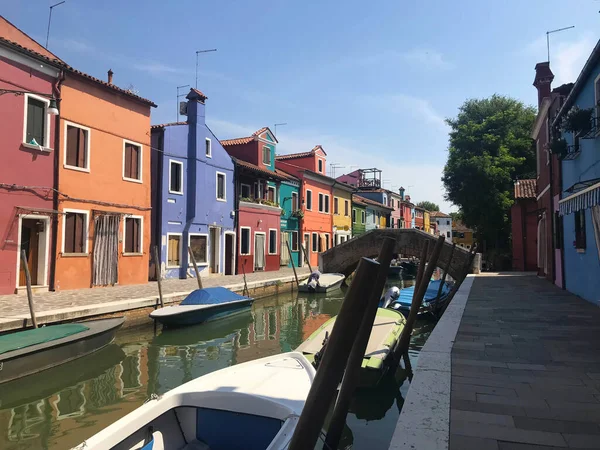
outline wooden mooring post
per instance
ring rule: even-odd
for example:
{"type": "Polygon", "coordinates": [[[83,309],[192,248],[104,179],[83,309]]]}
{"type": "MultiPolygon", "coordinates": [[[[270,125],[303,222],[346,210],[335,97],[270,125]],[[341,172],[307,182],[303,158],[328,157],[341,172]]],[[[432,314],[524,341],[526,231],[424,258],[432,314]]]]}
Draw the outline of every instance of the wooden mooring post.
{"type": "Polygon", "coordinates": [[[243,278],[244,283],[244,287],[242,295],[249,296],[249,291],[247,285],[246,275],[245,268],[245,259],[242,264],[243,278]]]}
{"type": "Polygon", "coordinates": [[[469,273],[471,267],[476,254],[477,246],[478,245],[474,245],[471,249],[468,256],[463,269],[462,273],[459,277],[455,282],[446,299],[440,310],[439,315],[442,315],[445,311],[458,290],[469,273]]]}
{"type": "Polygon", "coordinates": [[[25,272],[26,280],[26,285],[27,295],[29,307],[33,328],[38,328],[37,321],[34,309],[32,288],[31,285],[31,275],[29,270],[26,252],[23,248],[21,251],[21,262],[23,266],[25,272]]]}
{"type": "Polygon", "coordinates": [[[444,271],[440,284],[437,294],[437,298],[439,299],[441,295],[446,278],[448,271],[449,271],[452,260],[453,255],[456,247],[456,243],[453,243],[450,253],[449,257],[448,262],[444,271]]]}
{"type": "Polygon", "coordinates": [[[372,294],[373,282],[377,277],[380,266],[378,262],[363,257],[360,261],[354,279],[347,292],[329,338],[326,348],[293,435],[287,450],[305,450],[314,448],[322,429],[327,414],[334,398],[339,384],[342,378],[353,343],[352,337],[356,335],[360,327],[365,309],[372,294]]]}
{"type": "Polygon", "coordinates": [[[198,267],[194,256],[191,248],[189,246],[188,249],[188,253],[193,265],[195,272],[199,289],[203,289],[203,286],[198,267]]]}
{"type": "Polygon", "coordinates": [[[159,294],[159,300],[161,308],[164,307],[164,304],[162,292],[162,270],[160,258],[159,250],[156,244],[153,249],[154,263],[155,263],[157,282],[159,294]]]}
{"type": "Polygon", "coordinates": [[[298,288],[299,286],[299,281],[296,270],[290,245],[288,240],[286,240],[286,243],[288,251],[290,258],[290,260],[295,278],[296,284],[298,288]]]}
{"type": "Polygon", "coordinates": [[[342,435],[351,400],[359,379],[362,364],[376,316],[382,291],[385,285],[396,242],[396,240],[388,237],[384,241],[377,260],[380,265],[378,274],[372,285],[371,294],[363,314],[362,322],[354,340],[332,415],[326,437],[324,449],[337,449],[342,435]]]}

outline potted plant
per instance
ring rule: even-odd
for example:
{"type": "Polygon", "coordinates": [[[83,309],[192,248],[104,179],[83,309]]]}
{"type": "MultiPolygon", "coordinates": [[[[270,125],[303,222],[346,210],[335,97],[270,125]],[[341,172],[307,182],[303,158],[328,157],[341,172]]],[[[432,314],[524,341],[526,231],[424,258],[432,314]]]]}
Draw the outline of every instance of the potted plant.
{"type": "Polygon", "coordinates": [[[568,150],[568,145],[565,139],[563,138],[559,138],[552,140],[550,146],[550,150],[552,154],[555,154],[561,157],[567,154],[568,150]]]}
{"type": "Polygon", "coordinates": [[[286,212],[283,208],[281,211],[281,216],[284,217],[285,217],[286,213],[286,212]]]}
{"type": "Polygon", "coordinates": [[[584,134],[591,130],[592,124],[593,108],[582,109],[577,106],[573,106],[566,115],[563,121],[563,128],[565,131],[580,134],[584,134]]]}
{"type": "Polygon", "coordinates": [[[297,209],[299,210],[295,210],[292,214],[292,217],[295,217],[300,219],[304,217],[304,213],[301,209],[297,209]]]}

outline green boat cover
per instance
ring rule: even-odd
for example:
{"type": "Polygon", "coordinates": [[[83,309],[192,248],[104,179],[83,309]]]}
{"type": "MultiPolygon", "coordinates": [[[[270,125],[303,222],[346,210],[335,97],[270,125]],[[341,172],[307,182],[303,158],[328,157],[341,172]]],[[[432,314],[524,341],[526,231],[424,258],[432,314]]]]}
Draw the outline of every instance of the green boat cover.
{"type": "Polygon", "coordinates": [[[1,354],[36,345],[56,340],[89,330],[87,326],[77,323],[67,324],[55,325],[8,334],[0,336],[0,354],[1,354]]]}

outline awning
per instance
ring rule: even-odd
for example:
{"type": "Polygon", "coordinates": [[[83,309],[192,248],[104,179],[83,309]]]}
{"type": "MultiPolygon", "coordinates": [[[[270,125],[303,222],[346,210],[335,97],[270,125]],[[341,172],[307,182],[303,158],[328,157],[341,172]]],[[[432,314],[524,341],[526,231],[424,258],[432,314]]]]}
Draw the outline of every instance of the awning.
{"type": "Polygon", "coordinates": [[[567,197],[559,201],[559,211],[560,215],[570,214],[575,212],[595,206],[600,205],[600,181],[567,197]]]}

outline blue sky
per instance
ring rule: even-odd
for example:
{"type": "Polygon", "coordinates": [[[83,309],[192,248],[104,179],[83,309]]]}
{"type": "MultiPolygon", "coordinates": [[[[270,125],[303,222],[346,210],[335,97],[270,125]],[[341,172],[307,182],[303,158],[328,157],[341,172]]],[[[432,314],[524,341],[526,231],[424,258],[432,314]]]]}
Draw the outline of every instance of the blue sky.
{"type": "MultiPolygon", "coordinates": [[[[477,0],[453,1],[358,1],[224,0],[202,1],[180,0],[172,2],[152,0],[70,0],[54,9],[49,49],[76,68],[105,80],[108,68],[114,70],[114,82],[125,89],[131,85],[143,96],[151,99],[160,106],[151,113],[153,124],[176,120],[176,85],[195,84],[195,50],[215,48],[219,51],[201,55],[198,88],[207,95],[207,122],[220,139],[244,136],[261,127],[280,122],[289,124],[278,128],[279,154],[308,150],[320,143],[328,153],[328,162],[346,166],[337,175],[360,166],[383,168],[386,188],[405,186],[414,200],[432,200],[447,210],[453,209],[443,198],[441,175],[447,154],[447,129],[443,118],[454,116],[465,99],[498,93],[513,96],[529,104],[536,103],[536,92],[532,85],[535,63],[546,60],[545,31],[572,25],[577,28],[551,36],[551,66],[556,76],[554,85],[574,80],[598,38],[600,0],[513,0],[494,2],[477,0]]],[[[45,40],[48,6],[57,0],[0,0],[2,15],[43,44],[45,40]]]]}

